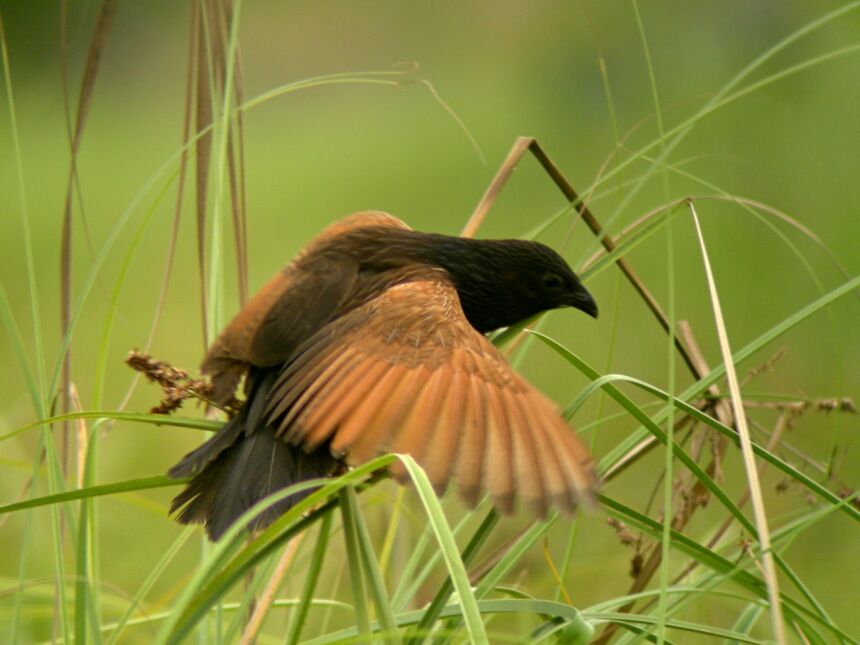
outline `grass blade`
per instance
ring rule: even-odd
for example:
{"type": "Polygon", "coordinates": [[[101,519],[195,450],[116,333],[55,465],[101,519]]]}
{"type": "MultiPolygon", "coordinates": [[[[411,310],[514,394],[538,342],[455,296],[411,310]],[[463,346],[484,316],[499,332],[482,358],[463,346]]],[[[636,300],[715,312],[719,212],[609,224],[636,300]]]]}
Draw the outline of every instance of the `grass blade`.
{"type": "Polygon", "coordinates": [[[345,490],[351,507],[354,511],[353,519],[354,519],[361,559],[377,614],[385,631],[384,639],[394,643],[400,643],[393,611],[380,568],[375,555],[367,527],[362,514],[354,489],[350,487],[345,490]]]}
{"type": "Polygon", "coordinates": [[[427,513],[429,521],[433,528],[454,587],[458,594],[470,640],[475,643],[484,643],[488,641],[475,596],[469,582],[465,567],[458,550],[454,538],[432,486],[423,471],[409,455],[397,455],[407,469],[427,513]]]}
{"type": "MultiPolygon", "coordinates": [[[[430,604],[425,611],[410,640],[419,640],[423,634],[429,632],[434,622],[440,617],[441,612],[454,590],[453,583],[449,575],[439,589],[430,604]]],[[[495,509],[491,509],[486,516],[468,543],[461,556],[464,566],[468,566],[472,562],[501,517],[495,509]]],[[[457,626],[452,626],[452,632],[460,625],[458,620],[457,626]]]]}
{"type": "Polygon", "coordinates": [[[369,614],[365,599],[365,591],[362,567],[362,557],[355,517],[357,510],[354,504],[354,498],[349,497],[348,488],[340,490],[340,504],[342,516],[347,561],[355,616],[359,634],[369,640],[371,631],[369,614]]]}
{"type": "Polygon", "coordinates": [[[777,643],[781,644],[785,643],[785,632],[779,593],[778,580],[773,556],[766,512],[757,469],[738,380],[715,282],[699,220],[692,202],[689,205],[693,219],[700,247],[713,308],[713,313],[726,372],[734,415],[737,425],[743,459],[748,480],[756,525],[770,601],[773,633],[777,643]]]}
{"type": "Polygon", "coordinates": [[[182,485],[190,481],[181,479],[177,480],[166,476],[156,476],[99,485],[57,493],[0,506],[0,515],[43,506],[51,506],[66,502],[119,493],[182,485]]]}
{"type": "Polygon", "coordinates": [[[296,645],[299,641],[311,604],[327,550],[333,521],[331,514],[326,514],[322,520],[317,539],[311,559],[310,566],[302,591],[299,603],[291,618],[286,641],[287,645],[296,645]]]}

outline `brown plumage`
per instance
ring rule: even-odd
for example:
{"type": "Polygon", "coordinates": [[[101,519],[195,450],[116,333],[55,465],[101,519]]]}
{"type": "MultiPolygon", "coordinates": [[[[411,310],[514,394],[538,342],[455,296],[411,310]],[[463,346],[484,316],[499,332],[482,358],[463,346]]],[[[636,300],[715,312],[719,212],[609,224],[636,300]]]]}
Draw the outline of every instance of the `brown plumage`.
{"type": "MultiPolygon", "coordinates": [[[[453,477],[465,501],[473,506],[486,491],[500,511],[511,512],[518,501],[542,516],[551,505],[568,510],[592,498],[596,485],[591,456],[548,399],[514,372],[483,334],[551,308],[571,305],[596,317],[597,306],[562,258],[541,244],[516,240],[474,240],[414,232],[398,219],[380,212],[357,213],[328,227],[248,302],[213,344],[202,363],[202,371],[212,379],[216,404],[228,401],[246,374],[246,401],[240,412],[209,440],[171,469],[170,476],[194,478],[171,505],[181,523],[203,522],[211,539],[217,539],[242,512],[270,493],[297,482],[333,473],[341,461],[354,466],[386,452],[410,453],[425,470],[437,491],[443,492],[453,477]]],[[[308,493],[299,493],[271,508],[251,525],[263,528],[308,493]]],[[[408,478],[399,462],[391,470],[400,482],[408,478]]]]}

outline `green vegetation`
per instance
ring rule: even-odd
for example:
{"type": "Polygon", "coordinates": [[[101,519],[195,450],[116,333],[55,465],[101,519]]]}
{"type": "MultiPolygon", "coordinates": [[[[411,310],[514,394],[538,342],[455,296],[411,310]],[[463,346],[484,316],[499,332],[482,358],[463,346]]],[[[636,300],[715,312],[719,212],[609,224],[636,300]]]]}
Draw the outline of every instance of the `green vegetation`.
{"type": "Polygon", "coordinates": [[[480,642],[855,643],[860,638],[857,413],[860,384],[860,235],[856,170],[860,162],[860,2],[814,3],[771,1],[726,7],[715,3],[473,3],[447,5],[200,2],[124,3],[0,3],[3,86],[0,107],[0,358],[0,638],[3,642],[200,643],[480,642]],[[604,480],[599,510],[566,516],[500,518],[485,501],[469,512],[452,493],[440,498],[411,458],[388,454],[331,481],[251,539],[238,525],[215,545],[165,517],[180,483],[162,474],[217,424],[191,402],[171,417],[148,413],[162,394],[123,364],[133,347],[194,373],[205,346],[243,300],[328,222],[367,207],[391,211],[419,230],[459,233],[514,142],[524,154],[480,225],[479,237],[535,237],[564,253],[600,302],[598,322],[562,310],[494,336],[514,365],[554,399],[594,448],[604,480]],[[401,458],[415,485],[400,489],[379,472],[401,458]],[[539,162],[541,150],[552,158],[581,201],[539,162]],[[595,220],[617,245],[602,246],[595,220]]]}

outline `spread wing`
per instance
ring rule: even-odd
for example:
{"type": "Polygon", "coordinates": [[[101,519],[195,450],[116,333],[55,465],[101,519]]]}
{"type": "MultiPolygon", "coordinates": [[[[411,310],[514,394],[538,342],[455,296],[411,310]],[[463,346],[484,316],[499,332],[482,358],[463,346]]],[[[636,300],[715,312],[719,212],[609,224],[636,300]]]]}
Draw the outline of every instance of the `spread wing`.
{"type": "Polygon", "coordinates": [[[387,226],[401,228],[408,228],[401,220],[381,212],[369,211],[354,214],[329,226],[302,251],[296,259],[266,283],[233,319],[209,349],[201,367],[203,373],[211,377],[214,388],[213,400],[219,404],[229,400],[249,365],[268,367],[285,362],[304,341],[332,318],[337,310],[350,295],[356,284],[359,268],[354,260],[329,254],[313,254],[321,245],[334,237],[358,228],[387,226]]]}
{"type": "MultiPolygon", "coordinates": [[[[424,469],[437,490],[444,490],[452,477],[466,501],[474,506],[486,490],[500,509],[509,513],[518,499],[542,516],[551,504],[570,510],[583,500],[591,501],[596,485],[590,454],[549,400],[514,372],[488,340],[470,326],[462,311],[457,293],[442,270],[423,266],[372,300],[324,327],[301,347],[271,390],[267,414],[281,437],[310,451],[329,441],[331,451],[358,465],[384,452],[410,453],[424,469]]],[[[401,481],[407,477],[399,462],[393,472],[401,481]]]]}

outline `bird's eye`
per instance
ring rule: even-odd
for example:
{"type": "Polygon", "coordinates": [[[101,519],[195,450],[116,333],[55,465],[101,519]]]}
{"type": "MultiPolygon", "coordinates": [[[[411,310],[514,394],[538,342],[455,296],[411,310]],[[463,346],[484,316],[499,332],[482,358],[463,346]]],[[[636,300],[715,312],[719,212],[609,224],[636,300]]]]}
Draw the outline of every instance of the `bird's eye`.
{"type": "Polygon", "coordinates": [[[542,278],[543,285],[547,290],[552,291],[558,291],[562,289],[564,285],[564,281],[559,275],[552,273],[546,273],[542,278]]]}

